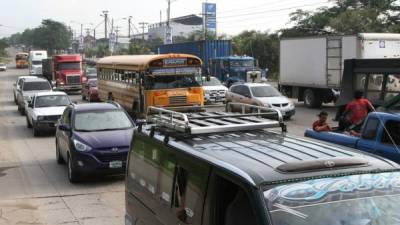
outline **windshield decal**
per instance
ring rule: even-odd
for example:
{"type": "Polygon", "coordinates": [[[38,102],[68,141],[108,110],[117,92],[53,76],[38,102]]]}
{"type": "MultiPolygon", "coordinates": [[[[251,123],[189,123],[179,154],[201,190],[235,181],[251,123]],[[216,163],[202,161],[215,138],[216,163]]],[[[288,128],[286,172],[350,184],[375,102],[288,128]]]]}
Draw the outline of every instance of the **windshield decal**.
{"type": "Polygon", "coordinates": [[[366,196],[377,195],[391,193],[391,194],[400,193],[400,175],[397,173],[386,173],[384,174],[371,174],[350,176],[338,178],[330,178],[308,181],[294,184],[286,185],[274,188],[265,192],[265,196],[272,208],[276,208],[276,204],[292,205],[293,206],[297,205],[308,204],[325,200],[329,197],[329,201],[341,200],[366,196]]]}

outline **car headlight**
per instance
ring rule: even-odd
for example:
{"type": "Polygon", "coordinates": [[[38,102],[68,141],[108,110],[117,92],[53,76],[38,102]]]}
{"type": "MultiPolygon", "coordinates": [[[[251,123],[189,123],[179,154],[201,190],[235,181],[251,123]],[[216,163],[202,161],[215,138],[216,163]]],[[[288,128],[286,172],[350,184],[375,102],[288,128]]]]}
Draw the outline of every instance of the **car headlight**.
{"type": "Polygon", "coordinates": [[[46,118],[43,116],[37,116],[37,120],[40,121],[40,120],[44,120],[46,118]]]}
{"type": "Polygon", "coordinates": [[[91,150],[92,148],[89,146],[79,141],[74,139],[73,142],[76,150],[82,152],[86,152],[91,150]]]}
{"type": "Polygon", "coordinates": [[[264,103],[264,106],[270,108],[272,108],[272,105],[269,103],[264,103]]]}
{"type": "Polygon", "coordinates": [[[295,107],[295,104],[293,102],[289,102],[289,106],[291,107],[295,107]]]}

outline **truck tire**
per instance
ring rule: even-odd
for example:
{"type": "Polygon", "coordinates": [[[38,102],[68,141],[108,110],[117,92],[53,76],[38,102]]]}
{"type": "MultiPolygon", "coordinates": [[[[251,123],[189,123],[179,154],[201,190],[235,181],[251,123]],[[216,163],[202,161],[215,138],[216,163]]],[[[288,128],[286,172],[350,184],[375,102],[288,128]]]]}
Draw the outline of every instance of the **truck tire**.
{"type": "Polygon", "coordinates": [[[316,108],[321,107],[322,103],[322,101],[321,96],[319,96],[317,91],[310,89],[306,89],[304,92],[304,103],[306,107],[311,108],[316,108]]]}

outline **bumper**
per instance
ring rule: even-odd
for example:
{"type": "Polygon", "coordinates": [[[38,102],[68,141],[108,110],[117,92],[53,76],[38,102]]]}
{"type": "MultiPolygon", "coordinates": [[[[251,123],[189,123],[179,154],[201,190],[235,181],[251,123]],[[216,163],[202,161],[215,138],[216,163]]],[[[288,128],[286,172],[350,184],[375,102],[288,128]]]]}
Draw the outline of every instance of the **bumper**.
{"type": "Polygon", "coordinates": [[[282,110],[281,112],[283,117],[290,117],[294,115],[295,115],[295,109],[290,109],[292,110],[284,111],[282,110]]]}
{"type": "Polygon", "coordinates": [[[74,159],[75,168],[81,173],[86,174],[100,174],[104,175],[117,174],[121,174],[125,173],[126,163],[127,161],[128,151],[127,151],[116,154],[102,154],[80,153],[76,153],[74,159]],[[115,166],[115,164],[118,164],[121,163],[121,166],[115,166]]]}
{"type": "Polygon", "coordinates": [[[53,131],[53,133],[56,129],[56,125],[57,121],[38,121],[34,122],[34,123],[37,129],[45,131],[53,131]]]}
{"type": "Polygon", "coordinates": [[[57,89],[63,91],[77,91],[82,89],[82,85],[78,84],[80,85],[75,85],[61,86],[57,86],[57,89]]]}
{"type": "Polygon", "coordinates": [[[226,100],[225,94],[224,96],[208,96],[206,95],[204,99],[204,101],[208,103],[219,102],[225,102],[226,100]]]}

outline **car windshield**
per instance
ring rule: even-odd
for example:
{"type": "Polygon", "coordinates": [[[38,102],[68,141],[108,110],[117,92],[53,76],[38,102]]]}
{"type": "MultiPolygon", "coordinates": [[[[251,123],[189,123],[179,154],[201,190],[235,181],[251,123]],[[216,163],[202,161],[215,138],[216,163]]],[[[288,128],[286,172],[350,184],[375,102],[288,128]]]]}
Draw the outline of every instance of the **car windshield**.
{"type": "Polygon", "coordinates": [[[86,74],[89,75],[89,74],[92,75],[94,74],[95,76],[97,73],[97,72],[96,68],[86,68],[86,74]]]}
{"type": "Polygon", "coordinates": [[[150,90],[165,89],[184,88],[195,87],[199,87],[200,85],[195,78],[195,75],[180,75],[174,76],[170,75],[160,76],[147,76],[146,79],[146,89],[150,90]]]}
{"type": "Polygon", "coordinates": [[[210,80],[211,81],[207,81],[205,77],[203,80],[203,86],[218,86],[222,85],[220,81],[216,78],[215,77],[211,77],[210,80]]]}
{"type": "Polygon", "coordinates": [[[400,215],[397,213],[400,206],[400,173],[370,174],[358,175],[336,178],[327,178],[280,186],[274,188],[264,192],[265,199],[272,219],[273,225],[311,225],[309,224],[324,225],[400,225],[400,215]]]}
{"type": "Polygon", "coordinates": [[[51,107],[60,106],[66,106],[70,104],[70,100],[69,100],[68,96],[62,95],[52,95],[54,96],[48,95],[50,96],[40,96],[35,98],[35,108],[51,107]]]}
{"type": "Polygon", "coordinates": [[[252,60],[231,60],[230,63],[231,67],[254,67],[254,61],[252,60]]]}
{"type": "Polygon", "coordinates": [[[42,61],[36,60],[31,62],[33,63],[31,64],[36,65],[42,65],[42,61]]]}
{"type": "Polygon", "coordinates": [[[58,69],[61,70],[80,70],[81,66],[80,68],[80,62],[70,62],[68,63],[64,63],[58,64],[58,69]]]}
{"type": "Polygon", "coordinates": [[[112,111],[100,111],[80,112],[76,114],[75,119],[74,126],[77,131],[91,132],[96,131],[119,130],[125,129],[132,128],[132,124],[126,113],[120,110],[114,110],[112,111]]]}
{"type": "Polygon", "coordinates": [[[258,86],[254,87],[251,87],[251,91],[252,91],[254,97],[276,97],[281,96],[280,92],[274,88],[270,86],[258,86]]]}
{"type": "Polygon", "coordinates": [[[97,87],[98,83],[98,81],[96,80],[88,80],[88,82],[87,82],[90,87],[97,87]]]}
{"type": "Polygon", "coordinates": [[[51,87],[49,83],[47,82],[24,82],[23,87],[23,91],[32,91],[51,90],[51,87]]]}

